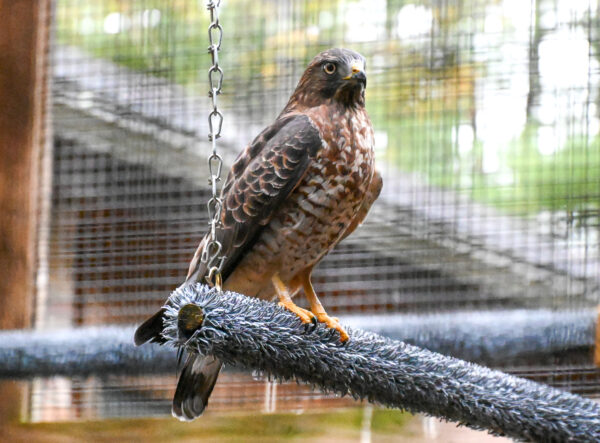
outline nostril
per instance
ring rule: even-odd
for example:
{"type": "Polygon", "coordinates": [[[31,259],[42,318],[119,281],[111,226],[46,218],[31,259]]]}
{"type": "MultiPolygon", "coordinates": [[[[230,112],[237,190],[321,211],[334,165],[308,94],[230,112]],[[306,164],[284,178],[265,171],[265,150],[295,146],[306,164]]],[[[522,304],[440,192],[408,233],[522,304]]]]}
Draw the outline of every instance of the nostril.
{"type": "Polygon", "coordinates": [[[366,87],[367,80],[366,75],[363,70],[358,72],[352,75],[352,77],[361,83],[366,87]]]}

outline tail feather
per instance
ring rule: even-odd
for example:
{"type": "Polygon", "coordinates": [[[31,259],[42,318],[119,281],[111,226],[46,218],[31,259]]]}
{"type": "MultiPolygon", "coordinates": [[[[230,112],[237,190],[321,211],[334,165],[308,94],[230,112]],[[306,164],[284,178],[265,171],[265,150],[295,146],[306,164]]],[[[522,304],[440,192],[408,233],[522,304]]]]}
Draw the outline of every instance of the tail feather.
{"type": "Polygon", "coordinates": [[[160,343],[165,343],[165,340],[161,334],[164,328],[164,308],[161,309],[137,328],[134,337],[134,343],[139,346],[149,341],[160,343]]]}
{"type": "Polygon", "coordinates": [[[222,361],[211,355],[206,356],[195,354],[190,354],[187,358],[186,362],[179,379],[172,406],[172,415],[182,421],[190,421],[196,418],[202,414],[207,404],[216,382],[222,365],[222,361]]]}
{"type": "MultiPolygon", "coordinates": [[[[173,416],[183,421],[190,421],[201,415],[208,404],[208,400],[216,383],[223,362],[211,355],[189,354],[182,370],[173,400],[172,409],[173,416]]],[[[134,343],[138,346],[150,341],[162,344],[167,343],[162,334],[165,326],[164,319],[165,309],[162,308],[138,327],[134,335],[134,343]]],[[[206,273],[206,264],[199,260],[206,241],[205,237],[201,242],[190,265],[188,275],[182,287],[202,280],[206,273]]],[[[183,354],[178,352],[178,367],[183,354]]],[[[182,331],[178,331],[181,339],[182,331]]]]}

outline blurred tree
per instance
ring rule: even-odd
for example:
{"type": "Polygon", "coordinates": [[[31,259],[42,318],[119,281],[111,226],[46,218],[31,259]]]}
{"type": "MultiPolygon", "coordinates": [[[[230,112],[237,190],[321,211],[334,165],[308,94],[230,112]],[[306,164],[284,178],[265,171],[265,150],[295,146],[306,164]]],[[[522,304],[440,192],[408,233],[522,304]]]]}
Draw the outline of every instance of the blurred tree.
{"type": "Polygon", "coordinates": [[[539,64],[539,46],[545,34],[540,22],[543,0],[533,0],[532,5],[532,21],[530,29],[529,52],[529,71],[528,75],[529,81],[529,88],[527,96],[526,109],[527,121],[531,122],[533,118],[533,113],[534,107],[539,105],[539,97],[541,92],[539,64]]]}

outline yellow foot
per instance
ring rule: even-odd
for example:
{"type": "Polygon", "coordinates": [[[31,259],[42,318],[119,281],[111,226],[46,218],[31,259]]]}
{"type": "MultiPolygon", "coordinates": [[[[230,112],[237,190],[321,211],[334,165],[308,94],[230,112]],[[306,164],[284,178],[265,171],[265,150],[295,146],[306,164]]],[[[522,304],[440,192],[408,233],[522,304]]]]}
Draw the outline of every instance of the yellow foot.
{"type": "Polygon", "coordinates": [[[299,307],[291,301],[287,302],[288,301],[279,301],[278,305],[293,313],[297,315],[303,323],[312,323],[315,316],[312,312],[305,309],[299,307]]]}
{"type": "Polygon", "coordinates": [[[334,317],[330,317],[327,313],[317,313],[316,316],[318,321],[327,325],[328,328],[333,329],[339,332],[340,336],[340,341],[345,342],[349,339],[349,335],[340,324],[338,318],[334,317]]]}

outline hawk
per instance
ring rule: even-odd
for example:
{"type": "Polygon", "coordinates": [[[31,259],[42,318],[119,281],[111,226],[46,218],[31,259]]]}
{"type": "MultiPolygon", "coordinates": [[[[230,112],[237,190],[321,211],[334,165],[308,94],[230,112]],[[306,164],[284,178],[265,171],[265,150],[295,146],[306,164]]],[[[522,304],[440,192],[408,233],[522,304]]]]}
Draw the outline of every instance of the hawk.
{"type": "MultiPolygon", "coordinates": [[[[224,289],[266,299],[278,297],[280,305],[294,313],[305,323],[316,320],[339,332],[342,342],[349,337],[336,318],[329,316],[318,299],[311,282],[311,273],[315,265],[344,238],[353,232],[365,217],[381,190],[382,180],[374,165],[374,132],[365,108],[365,58],[357,52],[346,49],[330,49],[319,54],[311,61],[281,114],[244,149],[233,164],[222,190],[223,207],[220,216],[221,226],[217,231],[217,238],[223,247],[224,260],[221,273],[224,289]],[[292,298],[301,288],[309,301],[310,311],[294,305],[292,298]]],[[[173,415],[182,420],[192,420],[202,413],[215,384],[222,364],[216,357],[189,354],[181,373],[173,402],[173,415]]],[[[136,329],[135,340],[137,346],[148,341],[162,341],[163,314],[162,309],[136,329]]],[[[209,234],[199,244],[190,266],[185,286],[207,278],[207,265],[200,259],[209,234]]]]}

